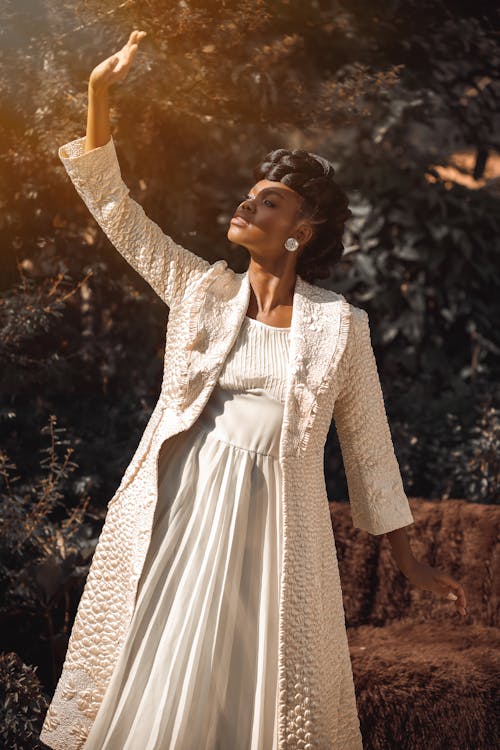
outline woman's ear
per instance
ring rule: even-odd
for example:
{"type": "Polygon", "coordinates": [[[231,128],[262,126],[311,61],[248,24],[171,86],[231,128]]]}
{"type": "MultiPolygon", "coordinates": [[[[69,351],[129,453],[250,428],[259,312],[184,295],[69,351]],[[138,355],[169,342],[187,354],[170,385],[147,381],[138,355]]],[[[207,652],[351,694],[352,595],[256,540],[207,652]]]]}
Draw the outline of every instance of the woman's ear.
{"type": "Polygon", "coordinates": [[[314,231],[311,224],[308,222],[302,222],[296,230],[295,229],[294,235],[298,240],[302,246],[306,246],[312,237],[313,237],[314,231]]]}

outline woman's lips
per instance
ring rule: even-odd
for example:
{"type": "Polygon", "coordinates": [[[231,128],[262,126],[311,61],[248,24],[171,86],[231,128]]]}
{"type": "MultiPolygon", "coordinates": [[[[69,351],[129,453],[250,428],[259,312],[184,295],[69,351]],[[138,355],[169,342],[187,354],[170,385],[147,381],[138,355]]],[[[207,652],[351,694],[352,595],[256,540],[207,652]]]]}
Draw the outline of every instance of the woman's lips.
{"type": "Polygon", "coordinates": [[[244,227],[248,226],[249,222],[248,222],[238,215],[237,217],[232,217],[231,222],[232,224],[236,224],[240,226],[244,226],[244,227]]]}

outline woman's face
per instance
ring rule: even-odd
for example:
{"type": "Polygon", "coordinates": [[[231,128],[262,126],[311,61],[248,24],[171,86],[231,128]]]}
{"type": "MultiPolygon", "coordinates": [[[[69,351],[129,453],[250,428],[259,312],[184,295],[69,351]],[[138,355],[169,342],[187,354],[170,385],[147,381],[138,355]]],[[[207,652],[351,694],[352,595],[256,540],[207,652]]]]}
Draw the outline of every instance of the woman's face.
{"type": "Polygon", "coordinates": [[[298,211],[302,204],[302,197],[291,188],[278,181],[262,180],[254,185],[238,206],[230,223],[227,235],[229,240],[246,248],[257,257],[278,258],[290,253],[284,246],[285,240],[293,235],[300,243],[296,256],[312,235],[312,230],[307,221],[298,218],[298,211]]]}

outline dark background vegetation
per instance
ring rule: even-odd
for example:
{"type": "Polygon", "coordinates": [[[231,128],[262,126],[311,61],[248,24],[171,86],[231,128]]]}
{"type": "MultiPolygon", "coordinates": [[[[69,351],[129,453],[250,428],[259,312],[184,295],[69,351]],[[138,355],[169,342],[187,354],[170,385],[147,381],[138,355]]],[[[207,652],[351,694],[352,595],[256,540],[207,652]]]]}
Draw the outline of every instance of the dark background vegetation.
{"type": "MultiPolygon", "coordinates": [[[[500,247],[500,53],[495,3],[433,0],[336,1],[262,0],[67,2],[3,2],[0,22],[0,197],[2,208],[0,224],[1,487],[0,620],[3,636],[0,678],[4,707],[0,745],[35,748],[37,727],[60,670],[73,618],[109,500],[126,468],[159,394],[167,309],[110,244],[79,199],[56,154],[59,146],[85,133],[88,76],[95,65],[123,45],[134,27],[148,31],[125,83],[111,89],[113,133],[125,182],[149,215],[177,241],[211,261],[224,257],[237,272],[246,269],[248,253],[226,240],[227,225],[237,203],[252,184],[251,169],[271,147],[305,148],[330,158],[349,197],[353,216],[346,229],[344,258],[322,285],[342,292],[350,302],[367,310],[395,447],[408,495],[438,500],[451,497],[484,503],[499,503],[500,449],[500,247]]],[[[334,424],[324,454],[330,500],[348,497],[334,424]]]]}

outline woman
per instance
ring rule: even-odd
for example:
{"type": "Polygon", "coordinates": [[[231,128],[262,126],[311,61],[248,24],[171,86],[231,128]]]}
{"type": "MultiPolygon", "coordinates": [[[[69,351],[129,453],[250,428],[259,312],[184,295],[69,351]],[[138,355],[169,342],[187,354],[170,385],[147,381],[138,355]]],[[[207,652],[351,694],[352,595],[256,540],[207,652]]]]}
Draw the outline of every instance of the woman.
{"type": "Polygon", "coordinates": [[[131,463],[111,501],[75,619],[63,670],[40,737],[51,748],[96,750],[225,749],[362,748],[336,556],[323,475],[323,449],[331,418],[335,419],[346,469],[354,525],[375,534],[388,533],[396,563],[412,583],[442,596],[453,596],[457,610],[465,614],[465,595],[459,582],[413,557],[404,527],[413,522],[392,445],[365,312],[347,303],[343,296],[308,283],[297,271],[300,263],[337,261],[348,205],[327,160],[300,150],[271,152],[256,168],[257,181],[234,213],[227,238],[249,249],[250,265],[244,274],[234,274],[223,260],[210,264],[174,242],[132,201],[122,180],[109,127],[108,86],[126,75],[144,32],[133,31],[123,49],[96,67],[90,77],[87,134],[59,148],[59,155],[81,197],[112,242],[170,308],[161,395],[131,463]]]}

